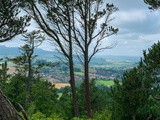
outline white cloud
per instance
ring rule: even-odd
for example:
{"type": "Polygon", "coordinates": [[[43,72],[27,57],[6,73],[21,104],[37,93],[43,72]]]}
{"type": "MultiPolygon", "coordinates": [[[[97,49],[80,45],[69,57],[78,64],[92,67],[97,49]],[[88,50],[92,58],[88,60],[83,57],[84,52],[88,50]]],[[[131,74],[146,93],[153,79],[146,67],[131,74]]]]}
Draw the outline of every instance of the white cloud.
{"type": "Polygon", "coordinates": [[[128,22],[130,23],[133,22],[143,22],[147,17],[146,11],[142,10],[130,10],[128,11],[120,11],[115,13],[114,15],[116,18],[114,22],[115,22],[115,24],[119,25],[120,24],[128,22]]]}
{"type": "Polygon", "coordinates": [[[158,42],[156,41],[160,40],[160,33],[156,34],[150,34],[146,35],[148,34],[143,34],[139,36],[139,39],[146,41],[150,42],[148,41],[154,42],[158,42]]]}
{"type": "Polygon", "coordinates": [[[4,45],[8,47],[19,47],[23,45],[24,45],[24,41],[20,40],[23,38],[21,37],[23,36],[19,35],[13,38],[13,39],[6,42],[0,43],[0,45],[4,45]]]}

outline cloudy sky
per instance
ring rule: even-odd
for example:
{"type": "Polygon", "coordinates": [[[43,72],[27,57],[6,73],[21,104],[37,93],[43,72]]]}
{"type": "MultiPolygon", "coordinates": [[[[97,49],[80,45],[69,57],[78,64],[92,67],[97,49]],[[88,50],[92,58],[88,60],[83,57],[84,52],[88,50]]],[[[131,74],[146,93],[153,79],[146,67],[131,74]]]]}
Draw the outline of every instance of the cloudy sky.
{"type": "MultiPolygon", "coordinates": [[[[112,49],[108,49],[99,54],[106,55],[113,55],[132,56],[142,56],[142,51],[147,49],[148,48],[152,45],[160,40],[160,11],[151,11],[149,10],[147,5],[142,1],[144,0],[107,0],[109,1],[118,7],[119,11],[115,13],[114,13],[113,17],[115,17],[114,21],[112,21],[112,25],[118,28],[119,28],[119,30],[118,34],[113,36],[109,37],[107,42],[116,41],[118,44],[112,49]]],[[[9,46],[19,46],[23,44],[20,41],[20,37],[17,37],[11,41],[3,43],[4,45],[9,46]]],[[[53,49],[47,42],[43,42],[45,43],[40,47],[43,49],[48,50],[53,49]]],[[[31,26],[32,29],[35,26],[31,26]]]]}

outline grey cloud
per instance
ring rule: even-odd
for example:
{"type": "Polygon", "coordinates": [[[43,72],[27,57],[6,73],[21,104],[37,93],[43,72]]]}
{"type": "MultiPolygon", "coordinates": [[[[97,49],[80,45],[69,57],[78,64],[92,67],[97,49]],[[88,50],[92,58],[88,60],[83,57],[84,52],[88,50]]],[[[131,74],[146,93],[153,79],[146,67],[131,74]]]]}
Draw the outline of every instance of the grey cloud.
{"type": "Polygon", "coordinates": [[[140,34],[142,33],[147,34],[154,34],[159,32],[160,31],[159,18],[156,17],[158,16],[156,16],[150,15],[152,16],[147,16],[147,18],[145,20],[137,22],[125,22],[121,24],[118,26],[120,30],[122,28],[135,33],[140,34]]]}

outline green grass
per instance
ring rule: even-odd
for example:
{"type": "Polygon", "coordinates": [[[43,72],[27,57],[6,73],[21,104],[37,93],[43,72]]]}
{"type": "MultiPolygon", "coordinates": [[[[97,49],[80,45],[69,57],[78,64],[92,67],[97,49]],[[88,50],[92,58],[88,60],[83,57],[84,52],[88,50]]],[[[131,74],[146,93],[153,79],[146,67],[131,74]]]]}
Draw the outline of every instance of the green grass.
{"type": "Polygon", "coordinates": [[[77,75],[79,75],[83,76],[85,74],[82,72],[73,72],[77,75]]]}
{"type": "MultiPolygon", "coordinates": [[[[114,81],[112,80],[96,80],[96,85],[101,85],[108,86],[109,87],[114,85],[114,81]]],[[[76,86],[80,86],[81,85],[83,81],[76,81],[76,86]]]]}
{"type": "MultiPolygon", "coordinates": [[[[82,72],[74,72],[76,76],[77,75],[83,76],[85,74],[82,72]]],[[[60,71],[57,73],[62,74],[67,74],[65,73],[69,74],[69,71],[60,71]]]]}
{"type": "Polygon", "coordinates": [[[114,85],[114,81],[112,80],[96,80],[96,84],[99,85],[104,85],[109,87],[114,85]]]}

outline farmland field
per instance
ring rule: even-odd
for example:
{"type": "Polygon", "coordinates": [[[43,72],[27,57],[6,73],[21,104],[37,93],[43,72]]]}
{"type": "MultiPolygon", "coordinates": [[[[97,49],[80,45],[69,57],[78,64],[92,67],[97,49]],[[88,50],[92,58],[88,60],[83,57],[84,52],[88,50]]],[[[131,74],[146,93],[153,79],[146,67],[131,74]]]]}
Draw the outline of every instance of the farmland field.
{"type": "Polygon", "coordinates": [[[114,85],[114,81],[112,80],[96,80],[96,85],[102,85],[110,87],[110,86],[114,85]]]}
{"type": "MultiPolygon", "coordinates": [[[[13,74],[15,72],[15,68],[13,63],[9,62],[7,64],[8,71],[6,72],[9,74],[13,74]]],[[[0,62],[0,66],[2,63],[4,62],[0,62]]],[[[1,70],[1,65],[0,68],[1,70]]]]}
{"type": "Polygon", "coordinates": [[[54,86],[55,84],[55,88],[59,89],[67,86],[71,86],[70,85],[69,83],[55,83],[54,86]]]}

